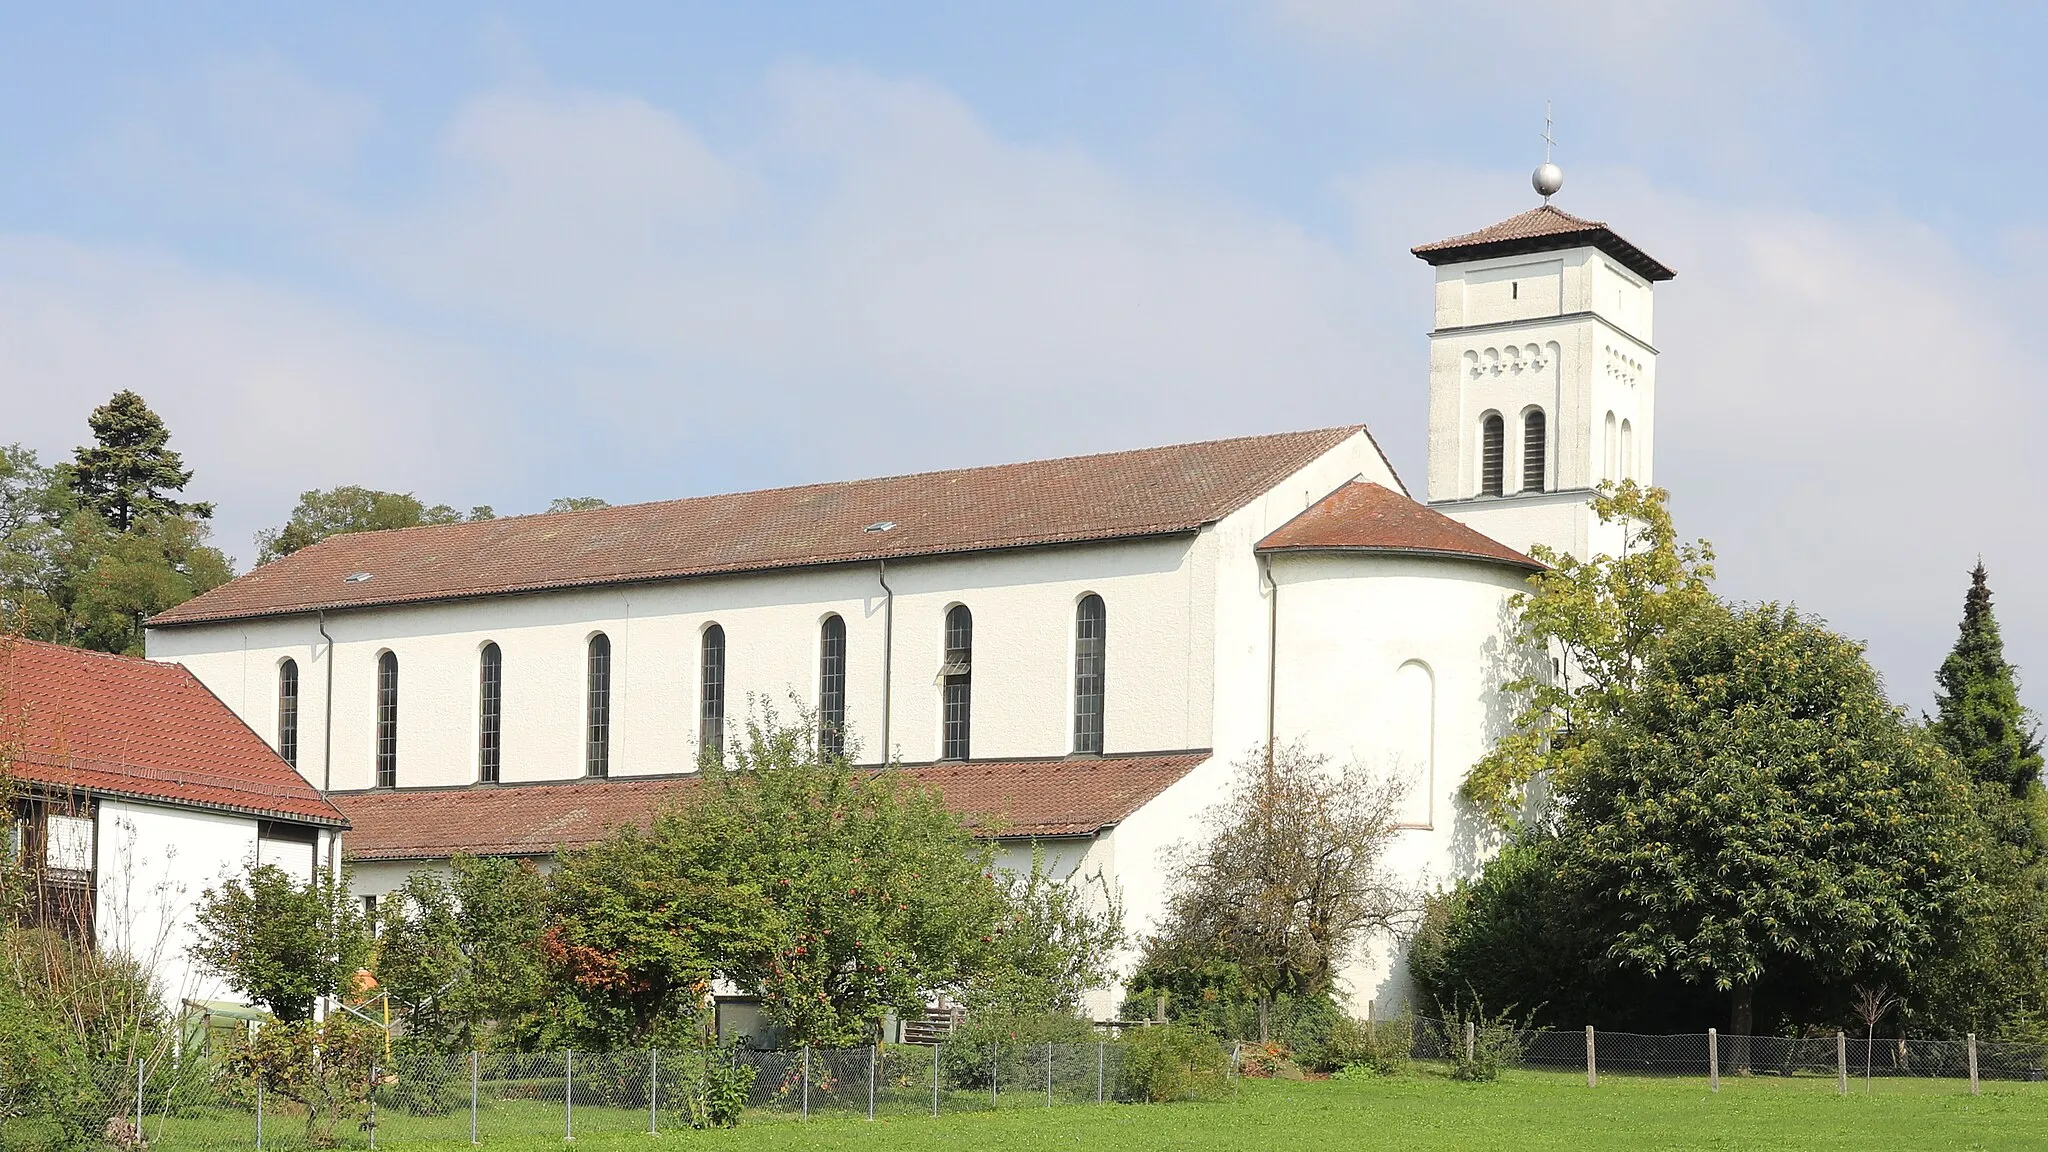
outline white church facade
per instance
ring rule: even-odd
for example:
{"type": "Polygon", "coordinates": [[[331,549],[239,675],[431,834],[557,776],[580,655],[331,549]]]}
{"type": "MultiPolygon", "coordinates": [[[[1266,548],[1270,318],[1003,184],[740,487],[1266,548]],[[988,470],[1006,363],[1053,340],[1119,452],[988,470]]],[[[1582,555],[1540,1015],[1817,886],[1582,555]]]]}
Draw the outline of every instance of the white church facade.
{"type": "MultiPolygon", "coordinates": [[[[149,655],[184,665],[349,817],[343,848],[359,896],[373,900],[459,851],[543,858],[649,814],[689,782],[761,702],[809,711],[859,765],[894,764],[934,785],[1021,861],[1037,843],[1077,877],[1099,877],[1121,889],[1131,927],[1142,932],[1163,906],[1163,857],[1218,796],[1234,762],[1277,740],[1402,776],[1409,788],[1394,865],[1418,882],[1447,882],[1475,870],[1488,845],[1456,795],[1465,772],[1501,734],[1509,709],[1499,685],[1517,674],[1509,601],[1538,567],[1525,552],[1538,543],[1583,555],[1608,546],[1587,505],[1601,479],[1650,479],[1655,352],[1649,328],[1652,284],[1672,274],[1606,228],[1545,205],[1487,230],[1414,250],[1437,269],[1426,500],[1408,490],[1362,425],[1036,462],[335,537],[256,570],[150,621],[149,655]]],[[[1405,997],[1394,941],[1383,942],[1348,975],[1354,1002],[1405,997]]]]}

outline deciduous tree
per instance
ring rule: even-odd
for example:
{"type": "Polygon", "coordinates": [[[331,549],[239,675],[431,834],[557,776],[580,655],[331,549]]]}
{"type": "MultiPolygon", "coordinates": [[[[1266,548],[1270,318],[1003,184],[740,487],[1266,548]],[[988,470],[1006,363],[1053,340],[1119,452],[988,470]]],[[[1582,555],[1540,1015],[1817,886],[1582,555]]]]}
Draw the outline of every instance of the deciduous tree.
{"type": "MultiPolygon", "coordinates": [[[[259,552],[257,564],[266,564],[335,535],[456,522],[464,518],[451,505],[427,505],[413,494],[382,491],[353,485],[346,485],[327,490],[303,491],[287,522],[279,528],[260,531],[255,539],[259,552]]],[[[489,508],[473,509],[471,519],[491,519],[489,508]]]]}
{"type": "Polygon", "coordinates": [[[369,958],[371,943],[365,920],[349,890],[346,877],[323,869],[309,885],[270,865],[256,865],[240,876],[231,877],[204,891],[197,914],[198,937],[191,949],[192,956],[238,991],[284,1022],[309,1020],[319,999],[336,996],[369,958]]]}

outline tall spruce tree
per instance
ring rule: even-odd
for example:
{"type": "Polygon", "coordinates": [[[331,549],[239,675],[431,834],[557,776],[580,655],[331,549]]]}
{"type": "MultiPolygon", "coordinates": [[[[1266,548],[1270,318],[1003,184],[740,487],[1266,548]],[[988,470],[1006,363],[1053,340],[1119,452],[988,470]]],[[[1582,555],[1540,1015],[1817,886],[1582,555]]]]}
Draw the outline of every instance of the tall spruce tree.
{"type": "Polygon", "coordinates": [[[89,424],[97,443],[77,449],[70,482],[81,504],[99,513],[115,531],[126,533],[141,519],[184,515],[196,519],[210,519],[213,509],[210,503],[183,503],[174,498],[192,478],[192,471],[184,468],[180,454],[168,447],[169,432],[161,419],[137,393],[124,389],[90,414],[89,424]]]}
{"type": "Polygon", "coordinates": [[[1931,728],[1938,739],[1978,782],[2002,786],[2015,798],[2040,785],[2043,763],[2042,746],[2032,713],[2020,704],[2014,666],[2006,661],[1988,587],[1986,569],[1980,560],[1973,570],[1957,642],[1937,673],[1937,717],[1931,728]]]}

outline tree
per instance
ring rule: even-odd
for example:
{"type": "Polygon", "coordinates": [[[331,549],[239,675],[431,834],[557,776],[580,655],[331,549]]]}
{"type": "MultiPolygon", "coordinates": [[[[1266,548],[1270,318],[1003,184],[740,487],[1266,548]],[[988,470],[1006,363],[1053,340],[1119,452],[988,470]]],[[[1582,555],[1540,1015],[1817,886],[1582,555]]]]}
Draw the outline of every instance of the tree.
{"type": "Polygon", "coordinates": [[[580,497],[561,497],[553,499],[545,511],[549,513],[557,513],[589,510],[610,507],[609,501],[589,495],[580,497]]]}
{"type": "Polygon", "coordinates": [[[419,871],[382,904],[373,970],[383,989],[404,1012],[406,1037],[439,1052],[460,1052],[487,1047],[496,1038],[523,1030],[547,997],[546,972],[541,956],[548,897],[547,882],[529,862],[457,855],[448,876],[419,871]]]}
{"type": "Polygon", "coordinates": [[[273,865],[256,865],[239,877],[231,877],[204,892],[197,915],[198,938],[191,948],[192,956],[236,990],[287,1023],[309,1020],[317,1000],[338,995],[368,959],[372,940],[344,876],[322,869],[312,884],[301,883],[273,865]]]}
{"type": "Polygon", "coordinates": [[[1079,1013],[1085,994],[1110,983],[1114,958],[1125,942],[1121,901],[1100,873],[1057,878],[1042,846],[1034,844],[1030,870],[1022,873],[998,872],[995,878],[1004,907],[986,963],[969,980],[962,1000],[969,1013],[1008,1017],[1079,1013]]]}
{"type": "Polygon", "coordinates": [[[1766,605],[1694,616],[1664,635],[1644,662],[1639,682],[1592,739],[1563,800],[1562,831],[1581,890],[1595,900],[1614,960],[1649,975],[1667,972],[1732,994],[1731,1031],[1750,1034],[1754,988],[1766,977],[1796,969],[1842,985],[1857,978],[1903,979],[1938,952],[1953,930],[1955,910],[1969,893],[1976,821],[1969,786],[1946,755],[1887,702],[1859,646],[1785,607],[1766,605]]]}
{"type": "Polygon", "coordinates": [[[2019,703],[2016,669],[2006,659],[1982,561],[1973,568],[1957,642],[1937,673],[1937,718],[1931,727],[1936,738],[1977,781],[2001,788],[2017,799],[2041,788],[2042,744],[2031,712],[2019,703]]]}
{"type": "MultiPolygon", "coordinates": [[[[259,551],[258,564],[266,564],[335,535],[457,522],[464,518],[453,508],[444,504],[428,506],[411,493],[395,493],[346,484],[329,490],[303,491],[286,524],[278,528],[260,531],[255,538],[259,551]]],[[[492,513],[487,507],[472,509],[471,519],[491,519],[492,513]]]]}
{"type": "Polygon", "coordinates": [[[115,531],[125,533],[142,520],[169,517],[211,518],[212,504],[180,502],[173,498],[190,482],[193,472],[184,468],[180,454],[168,447],[169,433],[161,419],[137,393],[124,389],[90,414],[89,422],[96,444],[77,449],[69,480],[82,505],[98,513],[115,531]]]}
{"type": "Polygon", "coordinates": [[[1372,776],[1356,765],[1332,772],[1325,758],[1290,745],[1254,753],[1236,764],[1227,798],[1203,815],[1206,838],[1177,845],[1170,859],[1166,908],[1160,930],[1145,942],[1145,965],[1166,971],[1211,967],[1221,962],[1259,1003],[1263,1042],[1268,1011],[1276,996],[1321,997],[1330,992],[1336,971],[1375,932],[1394,931],[1415,901],[1383,867],[1383,855],[1393,836],[1401,791],[1397,782],[1372,776]]]}
{"type": "Polygon", "coordinates": [[[1545,777],[1553,789],[1568,790],[1584,759],[1594,751],[1601,727],[1627,704],[1647,662],[1674,631],[1718,608],[1711,589],[1713,551],[1706,541],[1680,542],[1668,511],[1666,491],[1628,482],[1601,484],[1592,506],[1603,523],[1623,526],[1622,552],[1584,560],[1538,545],[1533,555],[1547,567],[1530,578],[1531,591],[1516,598],[1518,647],[1537,658],[1535,670],[1504,685],[1504,691],[1521,702],[1511,731],[1473,769],[1462,787],[1463,795],[1497,823],[1514,825],[1531,782],[1545,777]]]}
{"type": "Polygon", "coordinates": [[[711,771],[682,816],[695,858],[721,861],[732,883],[767,900],[762,936],[727,954],[721,974],[760,993],[765,1011],[798,1041],[824,1045],[865,1044],[886,1012],[917,1014],[939,993],[961,989],[990,963],[1005,907],[989,850],[935,792],[894,771],[856,771],[840,756],[820,753],[810,716],[784,726],[769,709],[750,723],[727,771],[711,771]]]}

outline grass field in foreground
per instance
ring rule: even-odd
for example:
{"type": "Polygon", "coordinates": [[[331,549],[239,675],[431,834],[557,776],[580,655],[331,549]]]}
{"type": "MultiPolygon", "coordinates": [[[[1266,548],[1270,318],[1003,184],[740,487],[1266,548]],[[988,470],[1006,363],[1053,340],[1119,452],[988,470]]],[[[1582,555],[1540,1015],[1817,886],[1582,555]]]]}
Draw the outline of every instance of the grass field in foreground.
{"type": "MultiPolygon", "coordinates": [[[[1520,1072],[1496,1084],[1466,1085],[1427,1073],[1367,1082],[1245,1082],[1236,1097],[1218,1102],[1146,1106],[1063,1105],[941,1117],[829,1118],[802,1123],[778,1116],[753,1117],[737,1132],[628,1134],[624,1117],[609,1133],[596,1114],[579,1127],[576,1152],[686,1148],[717,1152],[856,1150],[919,1152],[928,1149],[1214,1149],[1225,1152],[1310,1152],[1385,1148],[1411,1152],[1565,1148],[1573,1152],[1650,1149],[2048,1149],[2048,1085],[1987,1084],[1975,1099],[1956,1081],[1881,1081],[1865,1096],[1858,1083],[1849,1097],[1835,1096],[1833,1081],[1725,1080],[1720,1094],[1710,1094],[1702,1081],[1611,1077],[1594,1090],[1573,1075],[1520,1072]]],[[[486,1136],[482,1147],[518,1152],[565,1147],[559,1138],[486,1136]]],[[[387,1128],[381,1144],[395,1152],[469,1148],[467,1141],[426,1144],[387,1128]]]]}

